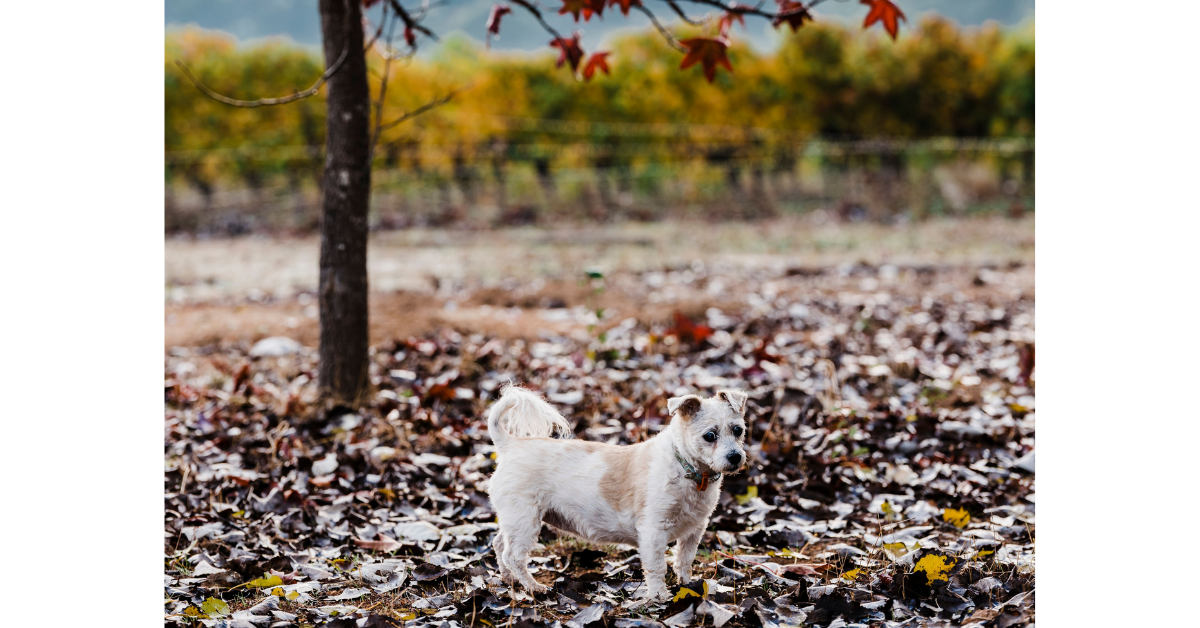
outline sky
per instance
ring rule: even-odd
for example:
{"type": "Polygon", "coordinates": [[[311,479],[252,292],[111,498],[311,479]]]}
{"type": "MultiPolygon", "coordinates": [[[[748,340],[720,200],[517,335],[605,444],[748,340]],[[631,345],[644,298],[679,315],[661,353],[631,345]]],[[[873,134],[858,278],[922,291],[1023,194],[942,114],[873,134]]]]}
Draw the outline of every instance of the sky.
{"type": "MultiPolygon", "coordinates": [[[[226,31],[242,41],[275,36],[286,36],[301,44],[313,46],[320,44],[320,28],[316,0],[165,0],[166,27],[173,28],[193,24],[208,29],[226,31]]],[[[895,0],[911,24],[916,24],[924,13],[933,12],[949,18],[965,26],[978,26],[991,19],[1005,26],[1015,25],[1034,15],[1034,0],[895,0]]],[[[441,37],[458,31],[480,42],[484,37],[486,20],[495,0],[449,0],[446,4],[431,11],[424,24],[441,37]]],[[[602,18],[575,24],[570,16],[556,16],[548,21],[563,34],[576,29],[583,31],[583,46],[592,50],[618,29],[647,27],[650,21],[642,14],[632,11],[627,19],[614,9],[602,18]]],[[[492,43],[493,48],[501,50],[530,50],[545,49],[551,38],[531,16],[514,6],[514,12],[503,19],[500,38],[492,43]]],[[[813,9],[814,18],[860,24],[868,9],[854,0],[828,0],[813,9]]],[[[760,51],[773,50],[781,40],[765,19],[747,17],[745,30],[736,26],[734,37],[743,39],[760,51]]],[[[664,21],[671,13],[665,2],[648,0],[647,5],[664,21]]],[[[378,5],[369,12],[377,24],[380,10],[378,5]]],[[[703,8],[696,4],[689,14],[703,15],[703,8]]],[[[542,0],[542,6],[559,6],[557,0],[542,0]]],[[[410,0],[404,5],[415,6],[410,0]]]]}

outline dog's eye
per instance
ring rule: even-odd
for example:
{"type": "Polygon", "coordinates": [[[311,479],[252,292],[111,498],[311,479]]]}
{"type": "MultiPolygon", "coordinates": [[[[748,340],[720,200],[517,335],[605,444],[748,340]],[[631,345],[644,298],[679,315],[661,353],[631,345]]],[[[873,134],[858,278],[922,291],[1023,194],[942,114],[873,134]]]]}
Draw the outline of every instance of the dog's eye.
{"type": "Polygon", "coordinates": [[[743,431],[741,427],[739,426],[733,426],[732,431],[735,437],[740,437],[743,431]]]}
{"type": "Polygon", "coordinates": [[[704,434],[703,437],[707,442],[715,442],[717,436],[715,432],[709,431],[704,434]]]}

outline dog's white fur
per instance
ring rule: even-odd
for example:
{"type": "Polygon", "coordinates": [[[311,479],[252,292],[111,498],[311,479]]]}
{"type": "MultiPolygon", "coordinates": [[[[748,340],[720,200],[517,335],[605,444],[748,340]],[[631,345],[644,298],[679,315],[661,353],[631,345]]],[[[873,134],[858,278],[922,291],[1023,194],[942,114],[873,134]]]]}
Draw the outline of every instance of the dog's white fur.
{"type": "Polygon", "coordinates": [[[655,437],[634,445],[620,446],[588,441],[549,438],[556,432],[571,434],[569,422],[539,395],[521,387],[507,386],[488,414],[488,431],[498,451],[497,466],[487,489],[500,526],[493,543],[502,579],[519,583],[532,592],[544,592],[527,568],[529,552],[536,543],[543,521],[560,531],[593,543],[637,546],[646,580],[644,595],[658,599],[665,597],[666,551],[668,543],[677,540],[674,569],[681,582],[691,582],[691,567],[700,538],[718,501],[722,480],[711,481],[703,492],[685,474],[673,451],[673,447],[700,472],[737,473],[747,460],[744,448],[746,393],[725,390],[708,399],[688,395],[667,400],[672,423],[655,437]],[[717,437],[713,443],[704,438],[710,431],[717,437]]]}

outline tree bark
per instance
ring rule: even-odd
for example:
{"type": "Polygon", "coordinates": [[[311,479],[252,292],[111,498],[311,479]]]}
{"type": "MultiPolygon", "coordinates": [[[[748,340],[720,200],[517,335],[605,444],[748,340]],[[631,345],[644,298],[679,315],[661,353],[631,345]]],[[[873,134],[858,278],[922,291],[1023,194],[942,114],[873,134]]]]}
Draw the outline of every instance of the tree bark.
{"type": "Polygon", "coordinates": [[[367,78],[360,4],[357,0],[320,0],[319,6],[326,68],[334,64],[348,46],[349,51],[341,68],[327,82],[326,155],[323,178],[319,291],[320,330],[318,384],[323,395],[335,403],[352,405],[364,398],[368,388],[368,285],[366,263],[368,226],[367,219],[371,176],[369,158],[369,115],[370,101],[367,78]]]}

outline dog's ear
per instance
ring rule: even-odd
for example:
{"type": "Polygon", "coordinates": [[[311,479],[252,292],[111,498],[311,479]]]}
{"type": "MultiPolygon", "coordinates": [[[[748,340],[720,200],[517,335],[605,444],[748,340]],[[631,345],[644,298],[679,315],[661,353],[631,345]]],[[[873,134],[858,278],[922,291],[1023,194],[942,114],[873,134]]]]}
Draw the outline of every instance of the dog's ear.
{"type": "Polygon", "coordinates": [[[667,400],[668,413],[673,415],[678,411],[683,418],[689,418],[695,415],[701,407],[702,399],[695,394],[678,397],[672,397],[667,400]]]}
{"type": "Polygon", "coordinates": [[[745,392],[730,390],[723,390],[718,392],[718,397],[730,404],[735,412],[739,414],[744,414],[748,396],[745,392]]]}

